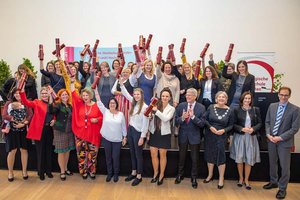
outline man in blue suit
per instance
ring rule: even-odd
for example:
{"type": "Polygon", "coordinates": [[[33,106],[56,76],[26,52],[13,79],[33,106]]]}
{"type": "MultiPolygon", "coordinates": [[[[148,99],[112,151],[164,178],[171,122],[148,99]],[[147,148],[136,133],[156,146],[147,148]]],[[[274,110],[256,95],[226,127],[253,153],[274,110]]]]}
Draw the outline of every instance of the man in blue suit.
{"type": "Polygon", "coordinates": [[[300,109],[288,101],[291,95],[291,89],[287,87],[281,87],[278,94],[279,98],[279,102],[271,104],[268,109],[265,122],[266,133],[268,140],[268,147],[270,170],[270,182],[262,187],[265,189],[270,189],[280,187],[276,195],[276,199],[284,199],[286,195],[286,191],[290,176],[291,149],[294,144],[294,135],[298,132],[300,124],[300,109]],[[280,163],[281,171],[281,176],[278,181],[278,158],[280,163]]]}
{"type": "Polygon", "coordinates": [[[196,102],[197,94],[197,90],[193,88],[189,88],[186,93],[186,98],[187,102],[183,102],[178,105],[176,109],[175,122],[177,126],[179,126],[178,142],[179,146],[179,157],[178,174],[175,181],[175,184],[179,184],[183,179],[185,159],[188,148],[190,145],[192,165],[191,177],[192,187],[196,189],[198,185],[197,180],[197,176],[199,157],[200,132],[200,128],[204,127],[205,121],[205,108],[201,103],[196,102]]]}

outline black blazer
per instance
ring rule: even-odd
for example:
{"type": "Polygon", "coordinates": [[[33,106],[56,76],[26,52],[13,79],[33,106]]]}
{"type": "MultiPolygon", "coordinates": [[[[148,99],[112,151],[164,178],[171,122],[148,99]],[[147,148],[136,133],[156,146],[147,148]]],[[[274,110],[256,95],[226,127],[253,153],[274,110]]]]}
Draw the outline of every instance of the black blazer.
{"type": "MultiPolygon", "coordinates": [[[[240,106],[234,109],[234,129],[235,133],[241,134],[245,134],[245,132],[241,131],[243,130],[241,129],[245,127],[246,115],[247,111],[243,110],[240,106]]],[[[256,134],[260,129],[262,126],[262,122],[260,113],[260,109],[257,107],[251,107],[253,108],[249,110],[249,114],[251,121],[251,127],[252,127],[254,131],[252,134],[256,134]]]]}
{"type": "Polygon", "coordinates": [[[182,121],[182,116],[183,110],[187,110],[188,104],[187,102],[182,102],[176,107],[175,118],[175,122],[177,126],[179,126],[178,142],[181,144],[184,143],[188,142],[190,144],[199,144],[200,142],[200,128],[204,127],[205,123],[205,108],[202,104],[196,103],[194,107],[194,112],[195,118],[190,120],[187,125],[186,121],[182,121]]]}
{"type": "MultiPolygon", "coordinates": [[[[228,104],[229,106],[232,102],[234,94],[236,90],[236,83],[239,76],[239,74],[235,72],[234,72],[231,74],[227,74],[227,68],[229,67],[225,65],[222,72],[222,76],[225,78],[233,80],[231,82],[231,83],[230,87],[228,91],[228,104]]],[[[255,78],[253,75],[249,74],[246,77],[245,81],[243,85],[242,91],[241,95],[242,94],[247,91],[250,91],[253,97],[254,97],[255,91],[255,78]]]]}
{"type": "MultiPolygon", "coordinates": [[[[221,91],[225,90],[224,89],[219,79],[214,79],[212,80],[211,91],[211,95],[212,103],[215,103],[215,96],[217,92],[221,91]]],[[[205,82],[206,84],[207,79],[203,79],[203,77],[199,82],[200,90],[200,94],[198,100],[199,103],[202,103],[204,92],[205,86],[205,82]]]]}

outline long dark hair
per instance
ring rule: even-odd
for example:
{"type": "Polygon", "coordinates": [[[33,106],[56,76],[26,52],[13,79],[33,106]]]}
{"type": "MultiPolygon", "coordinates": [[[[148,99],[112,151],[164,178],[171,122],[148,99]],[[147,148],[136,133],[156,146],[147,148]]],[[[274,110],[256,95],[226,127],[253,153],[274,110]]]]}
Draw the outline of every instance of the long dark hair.
{"type": "Polygon", "coordinates": [[[144,103],[144,91],[140,88],[135,88],[133,92],[133,93],[137,91],[141,93],[141,99],[138,103],[133,97],[133,99],[131,104],[132,106],[129,113],[130,115],[131,116],[132,116],[134,111],[134,107],[138,104],[139,104],[139,109],[137,113],[135,114],[140,114],[141,111],[144,103]]]}
{"type": "Polygon", "coordinates": [[[14,87],[11,92],[9,96],[9,99],[8,100],[12,101],[10,102],[14,102],[19,101],[15,98],[14,94],[17,92],[20,92],[20,90],[15,87],[14,87]]]}
{"type": "MultiPolygon", "coordinates": [[[[172,98],[172,93],[170,89],[167,87],[165,87],[160,93],[160,97],[158,102],[157,105],[157,109],[161,112],[163,112],[163,105],[161,99],[163,91],[164,92],[168,92],[170,96],[170,102],[172,98]]],[[[154,118],[155,122],[156,128],[160,129],[161,125],[161,119],[159,117],[155,117],[155,120],[154,118]]]]}

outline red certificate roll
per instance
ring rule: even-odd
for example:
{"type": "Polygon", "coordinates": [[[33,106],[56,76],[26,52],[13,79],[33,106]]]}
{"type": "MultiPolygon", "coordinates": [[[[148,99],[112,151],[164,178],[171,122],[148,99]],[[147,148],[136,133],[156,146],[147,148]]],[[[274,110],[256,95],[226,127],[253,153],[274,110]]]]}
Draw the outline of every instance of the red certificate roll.
{"type": "Polygon", "coordinates": [[[145,47],[146,50],[148,50],[153,36],[152,34],[149,34],[145,47]]]}
{"type": "Polygon", "coordinates": [[[142,62],[141,61],[139,53],[139,50],[137,46],[138,45],[133,45],[134,52],[135,54],[136,62],[138,63],[142,62]]]}
{"type": "Polygon", "coordinates": [[[65,60],[64,62],[65,66],[69,75],[72,77],[76,76],[75,75],[73,71],[69,66],[65,60]]]}
{"type": "Polygon", "coordinates": [[[94,74],[94,81],[92,85],[91,86],[92,89],[95,89],[97,86],[101,77],[102,73],[101,71],[98,71],[97,74],[94,74]]]}
{"type": "Polygon", "coordinates": [[[22,89],[24,86],[26,78],[27,78],[27,74],[25,73],[24,72],[21,76],[20,80],[18,81],[18,85],[17,89],[19,90],[23,90],[22,89]]]}
{"type": "Polygon", "coordinates": [[[97,51],[97,48],[99,44],[99,38],[98,40],[97,38],[92,51],[95,52],[93,51],[97,51]]]}
{"type": "Polygon", "coordinates": [[[92,58],[93,55],[91,50],[89,49],[87,49],[87,51],[90,57],[92,58]]]}
{"type": "Polygon", "coordinates": [[[90,46],[89,44],[86,44],[83,50],[80,54],[82,55],[80,56],[84,56],[88,50],[90,46]]]}
{"type": "Polygon", "coordinates": [[[139,38],[139,45],[138,43],[139,49],[143,49],[143,35],[140,35],[139,38]]]}
{"type": "Polygon", "coordinates": [[[204,58],[207,51],[210,45],[211,44],[207,43],[206,44],[202,51],[200,55],[200,58],[204,58]]]}
{"type": "Polygon", "coordinates": [[[195,71],[195,78],[198,79],[200,73],[201,63],[202,61],[201,60],[197,60],[195,71]]]}
{"type": "Polygon", "coordinates": [[[183,53],[185,49],[186,38],[183,38],[180,49],[180,53],[183,53]]]}
{"type": "Polygon", "coordinates": [[[151,113],[154,106],[156,106],[156,105],[158,101],[158,99],[157,98],[153,98],[150,104],[147,108],[144,113],[145,116],[148,117],[150,113],[151,113]]]}
{"type": "Polygon", "coordinates": [[[96,67],[96,61],[97,55],[97,51],[93,51],[92,54],[92,69],[95,69],[96,67]]]}
{"type": "Polygon", "coordinates": [[[57,38],[55,39],[56,45],[56,49],[54,54],[52,55],[55,55],[55,53],[57,57],[60,57],[60,42],[59,38],[57,38]]]}
{"type": "Polygon", "coordinates": [[[38,56],[40,60],[40,61],[44,60],[44,55],[43,46],[41,43],[39,46],[39,51],[38,56]]]}
{"type": "Polygon", "coordinates": [[[169,55],[169,59],[171,62],[175,62],[175,57],[173,49],[174,48],[174,44],[170,44],[169,47],[169,52],[168,57],[169,55]]]}
{"type": "Polygon", "coordinates": [[[162,53],[163,47],[160,46],[158,49],[158,55],[157,53],[156,63],[159,64],[161,63],[162,59],[162,53]]]}
{"type": "Polygon", "coordinates": [[[119,79],[123,69],[123,65],[122,67],[119,67],[119,68],[116,75],[116,79],[119,79]]]}
{"type": "Polygon", "coordinates": [[[48,89],[50,92],[50,94],[55,101],[57,101],[59,98],[53,89],[50,85],[48,85],[48,89]]]}
{"type": "MultiPolygon", "coordinates": [[[[61,46],[60,44],[59,53],[60,56],[60,50],[62,50],[65,46],[64,42],[61,46]]],[[[55,50],[51,53],[54,55],[57,55],[57,52],[56,54],[57,50],[55,50]]]]}
{"type": "Polygon", "coordinates": [[[224,60],[226,61],[224,62],[229,62],[231,59],[232,52],[234,47],[234,45],[232,42],[229,46],[227,53],[227,54],[224,60]]]}

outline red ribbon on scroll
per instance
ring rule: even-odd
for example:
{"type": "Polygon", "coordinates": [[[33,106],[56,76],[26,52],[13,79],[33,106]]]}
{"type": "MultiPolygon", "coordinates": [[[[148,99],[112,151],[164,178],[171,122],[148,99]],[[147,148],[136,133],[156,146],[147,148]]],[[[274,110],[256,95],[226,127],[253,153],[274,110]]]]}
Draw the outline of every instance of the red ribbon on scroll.
{"type": "Polygon", "coordinates": [[[150,104],[147,108],[144,113],[145,116],[148,117],[150,113],[151,112],[152,112],[154,105],[155,107],[158,101],[158,99],[157,98],[153,98],[150,104]]]}

